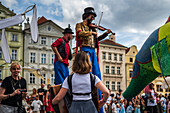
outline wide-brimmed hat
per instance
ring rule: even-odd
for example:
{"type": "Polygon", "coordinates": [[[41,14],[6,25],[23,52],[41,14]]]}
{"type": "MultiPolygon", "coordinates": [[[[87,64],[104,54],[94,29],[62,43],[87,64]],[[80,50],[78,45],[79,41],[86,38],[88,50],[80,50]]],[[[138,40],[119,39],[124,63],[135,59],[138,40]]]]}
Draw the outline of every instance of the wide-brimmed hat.
{"type": "Polygon", "coordinates": [[[114,98],[113,101],[117,101],[118,100],[114,98]]]}
{"type": "Polygon", "coordinates": [[[69,33],[74,34],[71,29],[72,28],[65,28],[63,34],[69,33]]]}
{"type": "Polygon", "coordinates": [[[93,7],[88,7],[84,9],[84,14],[82,15],[88,14],[92,14],[96,17],[97,16],[95,12],[93,7]]]}

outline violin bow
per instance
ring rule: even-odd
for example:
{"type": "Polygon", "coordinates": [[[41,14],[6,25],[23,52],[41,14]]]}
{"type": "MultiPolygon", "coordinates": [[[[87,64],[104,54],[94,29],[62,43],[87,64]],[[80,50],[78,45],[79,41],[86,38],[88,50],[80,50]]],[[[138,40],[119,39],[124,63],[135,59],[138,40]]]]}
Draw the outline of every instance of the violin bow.
{"type": "Polygon", "coordinates": [[[98,24],[96,32],[98,31],[98,28],[100,24],[103,14],[103,12],[101,12],[101,14],[98,24]]]}
{"type": "MultiPolygon", "coordinates": [[[[96,32],[97,32],[100,25],[101,20],[103,15],[103,12],[101,12],[101,14],[97,28],[96,32]]],[[[116,34],[111,31],[111,32],[114,36],[116,34]]],[[[109,29],[104,28],[107,30],[109,29]]]]}

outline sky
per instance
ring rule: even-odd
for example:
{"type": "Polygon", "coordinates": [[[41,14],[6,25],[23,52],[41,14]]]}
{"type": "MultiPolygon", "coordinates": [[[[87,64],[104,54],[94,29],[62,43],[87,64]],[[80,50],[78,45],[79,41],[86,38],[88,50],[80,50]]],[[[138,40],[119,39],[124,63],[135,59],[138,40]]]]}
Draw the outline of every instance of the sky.
{"type": "MultiPolygon", "coordinates": [[[[116,42],[123,45],[127,47],[131,47],[132,45],[136,45],[139,51],[145,41],[149,36],[152,32],[164,24],[168,18],[170,14],[170,0],[0,0],[2,4],[9,8],[11,10],[13,9],[16,14],[19,14],[24,12],[27,7],[34,4],[34,2],[37,6],[38,17],[39,17],[43,16],[49,20],[51,20],[63,28],[67,28],[69,23],[75,35],[75,27],[76,23],[81,22],[82,22],[82,15],[84,12],[84,8],[88,7],[92,7],[94,8],[97,15],[97,16],[94,21],[95,25],[96,23],[97,25],[100,18],[101,12],[103,12],[103,14],[100,25],[108,29],[112,29],[112,32],[116,33],[115,38],[116,36],[116,42]]],[[[31,17],[32,13],[33,12],[30,12],[26,14],[27,17],[31,17]]],[[[99,31],[99,35],[103,32],[99,31]]],[[[73,46],[75,46],[75,42],[73,42],[73,46]]]]}

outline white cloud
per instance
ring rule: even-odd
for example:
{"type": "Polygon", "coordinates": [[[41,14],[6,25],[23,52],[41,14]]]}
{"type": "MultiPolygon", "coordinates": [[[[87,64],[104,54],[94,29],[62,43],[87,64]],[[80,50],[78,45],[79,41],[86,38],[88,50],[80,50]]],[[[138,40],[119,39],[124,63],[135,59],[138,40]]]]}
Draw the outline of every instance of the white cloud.
{"type": "Polygon", "coordinates": [[[142,46],[145,41],[145,38],[142,36],[135,36],[130,38],[132,39],[128,41],[123,42],[125,43],[122,43],[128,47],[133,46],[131,45],[136,45],[138,49],[139,50],[142,46]]]}
{"type": "MultiPolygon", "coordinates": [[[[21,3],[19,0],[2,0],[3,3],[11,9],[14,8],[14,11],[22,12],[21,10],[25,9],[26,5],[31,5],[29,4],[35,3],[37,4],[38,12],[38,16],[44,16],[48,19],[53,21],[60,26],[64,28],[68,26],[68,24],[71,24],[71,28],[75,31],[75,24],[82,21],[82,15],[84,12],[84,8],[89,7],[94,7],[95,11],[97,14],[96,20],[93,22],[97,24],[100,17],[101,12],[103,12],[103,16],[101,21],[101,25],[106,28],[110,29],[114,32],[116,33],[116,37],[118,37],[117,41],[121,44],[125,44],[125,46],[131,46],[130,44],[139,46],[153,31],[159,27],[164,24],[169,15],[170,5],[170,1],[168,0],[148,0],[137,1],[135,0],[96,0],[42,0],[26,0],[21,3]],[[131,38],[134,37],[136,38],[131,38]],[[130,40],[125,40],[128,39],[130,40]]],[[[99,32],[100,34],[103,32],[99,32]]]]}
{"type": "Polygon", "coordinates": [[[14,5],[17,5],[18,4],[17,0],[3,0],[0,2],[4,3],[4,5],[10,8],[11,7],[14,5]]]}
{"type": "Polygon", "coordinates": [[[39,0],[39,3],[44,5],[49,6],[55,4],[56,6],[60,4],[58,0],[39,0]]]}
{"type": "Polygon", "coordinates": [[[83,12],[84,14],[84,8],[91,6],[93,6],[92,2],[91,1],[79,0],[73,0],[75,1],[67,0],[62,0],[60,1],[61,5],[63,11],[64,19],[63,21],[67,21],[76,22],[83,20],[81,19],[83,12]]]}
{"type": "Polygon", "coordinates": [[[62,16],[62,12],[60,11],[56,8],[55,10],[51,10],[51,14],[57,16],[62,16]]]}

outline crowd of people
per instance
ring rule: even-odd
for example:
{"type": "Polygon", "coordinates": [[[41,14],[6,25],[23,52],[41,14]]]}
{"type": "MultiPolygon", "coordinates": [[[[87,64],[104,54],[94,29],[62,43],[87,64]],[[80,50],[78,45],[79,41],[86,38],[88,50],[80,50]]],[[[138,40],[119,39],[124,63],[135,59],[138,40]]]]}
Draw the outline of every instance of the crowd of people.
{"type": "Polygon", "coordinates": [[[122,94],[122,90],[119,90],[119,93],[113,94],[115,93],[111,93],[105,105],[104,104],[104,109],[105,113],[169,113],[170,111],[170,93],[169,95],[165,94],[166,95],[156,93],[153,88],[154,84],[152,83],[150,83],[145,89],[145,90],[149,90],[147,88],[151,89],[151,92],[147,91],[146,92],[135,97],[131,99],[127,99],[123,98],[122,94]]]}
{"type": "Polygon", "coordinates": [[[30,113],[32,112],[35,113],[33,112],[38,113],[36,112],[40,113],[38,112],[43,113],[53,113],[54,111],[53,107],[52,109],[51,100],[51,96],[49,92],[49,90],[51,86],[49,83],[47,86],[47,90],[44,89],[45,84],[43,83],[41,84],[41,88],[38,89],[34,88],[33,89],[31,94],[25,97],[27,98],[23,99],[23,103],[26,103],[24,104],[23,104],[26,109],[26,111],[29,113],[30,111],[30,113]]]}
{"type": "Polygon", "coordinates": [[[49,83],[47,86],[47,90],[44,89],[45,84],[42,83],[40,89],[33,88],[31,94],[27,96],[27,83],[25,79],[19,75],[21,68],[20,63],[12,63],[10,68],[11,76],[6,77],[3,81],[0,88],[0,99],[1,103],[0,110],[1,113],[47,113],[51,113],[55,112],[52,107],[51,103],[54,105],[59,103],[69,90],[72,98],[70,107],[68,109],[69,113],[103,113],[103,109],[105,113],[161,113],[165,112],[169,113],[170,105],[170,96],[165,95],[165,98],[162,94],[158,95],[154,89],[154,84],[150,83],[145,89],[145,95],[139,95],[133,98],[128,100],[123,98],[122,94],[122,90],[119,90],[119,93],[115,94],[111,93],[103,83],[102,84],[100,70],[98,62],[98,53],[96,56],[95,48],[99,49],[99,40],[106,38],[111,31],[109,28],[107,31],[97,38],[93,38],[97,36],[97,32],[89,26],[97,15],[92,7],[88,7],[84,9],[84,13],[82,16],[82,22],[76,24],[76,40],[77,42],[75,60],[74,58],[72,68],[73,74],[69,75],[68,65],[69,65],[68,59],[69,60],[73,59],[72,58],[71,48],[69,46],[69,42],[72,38],[73,33],[70,27],[66,28],[63,33],[63,37],[56,40],[51,46],[51,47],[55,54],[54,66],[55,76],[55,85],[62,84],[62,86],[58,94],[52,99],[49,90],[51,86],[49,83]],[[95,102],[93,102],[93,91],[94,87],[98,87],[99,92],[96,91],[100,101],[97,101],[98,106],[96,108],[95,102]],[[80,51],[78,53],[78,47],[80,47],[80,51]]]}
{"type": "Polygon", "coordinates": [[[38,89],[34,88],[33,87],[32,92],[29,96],[27,92],[26,80],[22,77],[19,76],[19,75],[21,68],[20,64],[15,62],[11,64],[10,70],[11,72],[11,76],[6,77],[3,81],[0,88],[0,103],[1,101],[0,108],[0,112],[3,113],[27,113],[25,112],[32,113],[53,113],[54,111],[51,105],[51,97],[49,91],[49,90],[51,86],[49,83],[47,86],[47,90],[44,89],[45,84],[43,83],[41,84],[41,88],[38,89]]]}

